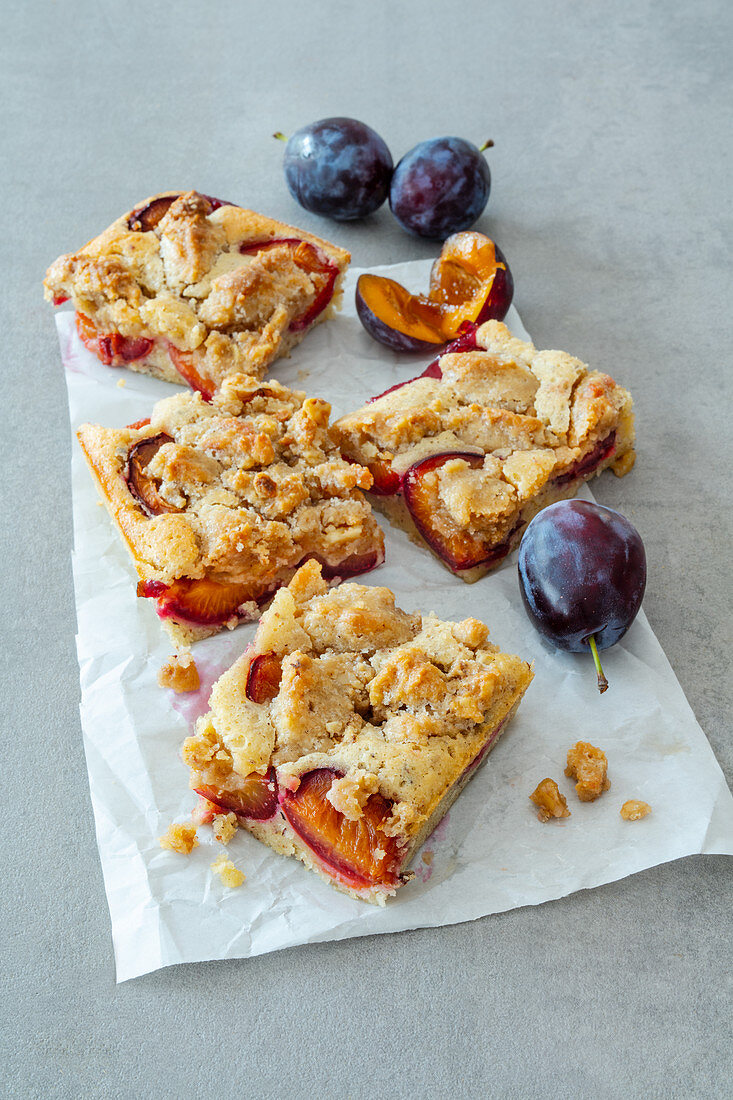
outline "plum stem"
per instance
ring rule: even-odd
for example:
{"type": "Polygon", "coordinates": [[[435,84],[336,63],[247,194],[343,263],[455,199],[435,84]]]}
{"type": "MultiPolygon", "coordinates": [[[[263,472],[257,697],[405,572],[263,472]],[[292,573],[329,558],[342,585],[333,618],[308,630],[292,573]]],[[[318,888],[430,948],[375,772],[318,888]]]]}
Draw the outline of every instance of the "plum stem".
{"type": "Polygon", "coordinates": [[[275,131],[272,135],[275,139],[286,142],[288,141],[288,137],[279,131],[275,131]]]}
{"type": "Polygon", "coordinates": [[[603,672],[596,643],[595,637],[592,633],[589,638],[589,642],[597,674],[598,689],[601,694],[608,689],[608,682],[603,672]]]}
{"type": "Polygon", "coordinates": [[[479,152],[482,152],[494,146],[494,143],[492,139],[487,139],[479,148],[479,152]]]}

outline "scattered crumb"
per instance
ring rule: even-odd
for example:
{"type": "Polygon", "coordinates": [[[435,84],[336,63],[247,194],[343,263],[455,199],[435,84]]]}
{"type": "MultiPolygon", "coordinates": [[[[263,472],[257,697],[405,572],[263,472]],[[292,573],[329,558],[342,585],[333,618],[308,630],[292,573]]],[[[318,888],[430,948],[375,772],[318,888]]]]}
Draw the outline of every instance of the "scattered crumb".
{"type": "Polygon", "coordinates": [[[124,388],[126,385],[126,379],[124,378],[119,378],[116,384],[118,388],[124,388]]]}
{"type": "Polygon", "coordinates": [[[428,866],[431,866],[434,858],[434,852],[430,850],[423,852],[422,858],[422,862],[428,866]]]}
{"type": "Polygon", "coordinates": [[[221,853],[211,865],[211,869],[220,876],[222,883],[229,888],[236,888],[242,885],[245,879],[244,874],[227,857],[225,853],[221,853]]]}
{"type": "Polygon", "coordinates": [[[608,762],[605,755],[601,750],[586,742],[577,742],[575,746],[568,751],[565,775],[578,781],[575,788],[579,799],[584,802],[593,801],[611,787],[607,775],[608,762]]]}
{"type": "Polygon", "coordinates": [[[199,796],[197,803],[191,814],[192,820],[198,825],[208,825],[212,823],[215,816],[220,815],[220,807],[203,796],[199,796]]]}
{"type": "Polygon", "coordinates": [[[98,499],[95,502],[98,507],[105,507],[105,505],[103,501],[98,499]]]}
{"type": "Polygon", "coordinates": [[[560,793],[556,781],[548,777],[542,780],[529,798],[538,808],[537,815],[540,821],[545,822],[552,818],[565,818],[571,816],[565,797],[560,793]]]}
{"type": "Polygon", "coordinates": [[[199,843],[196,837],[196,825],[172,823],[165,834],[159,838],[161,848],[188,855],[199,843]]]}
{"type": "Polygon", "coordinates": [[[634,821],[642,818],[648,815],[651,811],[651,806],[647,803],[640,800],[633,799],[625,802],[620,810],[621,817],[625,820],[634,821]]]}
{"type": "Polygon", "coordinates": [[[225,814],[217,814],[212,821],[214,837],[221,843],[228,844],[235,834],[238,827],[238,821],[236,815],[232,812],[225,814]]]}
{"type": "Polygon", "coordinates": [[[188,651],[181,654],[174,654],[160,669],[158,673],[158,684],[165,688],[171,688],[177,693],[196,692],[200,687],[200,677],[194,659],[188,651]]]}

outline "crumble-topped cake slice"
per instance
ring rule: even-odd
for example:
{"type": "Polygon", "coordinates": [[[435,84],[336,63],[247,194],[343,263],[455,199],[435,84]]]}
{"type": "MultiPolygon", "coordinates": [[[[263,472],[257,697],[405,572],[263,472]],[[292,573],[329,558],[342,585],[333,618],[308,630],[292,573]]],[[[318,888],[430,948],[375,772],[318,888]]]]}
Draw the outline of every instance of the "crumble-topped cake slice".
{"type": "Polygon", "coordinates": [[[333,885],[354,897],[382,904],[408,877],[406,867],[506,728],[533,676],[527,662],[502,652],[488,641],[488,629],[475,618],[453,623],[400,610],[390,589],[349,583],[329,590],[318,563],[309,561],[277,595],[261,620],[253,643],[212,688],[209,713],[197,721],[195,734],[184,743],[183,756],[191,771],[191,787],[224,812],[235,812],[241,824],[280,854],[295,856],[333,885]]]}
{"type": "Polygon", "coordinates": [[[394,387],[336,422],[332,428],[344,456],[369,468],[373,476],[372,501],[417,542],[425,542],[445,566],[466,581],[475,581],[496,565],[517,545],[530,519],[546,505],[574,496],[581,484],[609,467],[620,477],[634,466],[634,425],[631,395],[606,374],[590,371],[584,363],[561,351],[537,351],[532,345],[514,337],[503,323],[491,320],[447,349],[420,377],[394,387]]]}
{"type": "Polygon", "coordinates": [[[175,383],[185,382],[209,398],[229,373],[246,373],[261,379],[272,361],[288,353],[313,325],[327,318],[339,302],[349,253],[311,234],[237,206],[191,191],[155,195],[116,220],[107,230],[74,253],[61,256],[49,267],[44,284],[46,297],[56,305],[71,299],[77,312],[77,329],[83,342],[107,365],[129,367],[175,383]]]}
{"type": "Polygon", "coordinates": [[[137,594],[155,599],[158,612],[175,644],[186,644],[253,617],[279,586],[288,582],[305,558],[318,558],[330,579],[362,573],[384,561],[383,536],[361,491],[372,483],[368,470],[343,460],[329,433],[329,403],[290,390],[275,381],[262,383],[250,376],[230,376],[209,403],[196,393],[183,392],[155,404],[150,420],[118,430],[83,424],[77,434],[104,500],[131,551],[140,580],[137,594]]]}

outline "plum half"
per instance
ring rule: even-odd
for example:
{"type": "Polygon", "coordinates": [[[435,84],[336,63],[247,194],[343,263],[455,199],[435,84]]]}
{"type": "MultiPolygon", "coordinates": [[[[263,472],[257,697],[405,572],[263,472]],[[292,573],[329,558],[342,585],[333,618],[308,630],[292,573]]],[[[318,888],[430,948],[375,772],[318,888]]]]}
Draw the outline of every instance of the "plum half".
{"type": "Polygon", "coordinates": [[[159,480],[148,474],[147,467],[155,455],[164,444],[174,442],[170,436],[163,432],[155,436],[143,439],[134,444],[129,451],[125,471],[125,478],[130,492],[149,516],[179,512],[184,509],[175,505],[164,499],[159,492],[159,480]]]}
{"type": "Polygon", "coordinates": [[[392,804],[380,794],[372,794],[364,806],[362,816],[354,820],[347,818],[333,806],[326,796],[332,783],[343,774],[335,769],[320,768],[303,775],[295,792],[282,788],[279,795],[282,811],[296,834],[326,868],[332,877],[355,889],[377,886],[394,886],[399,882],[398,872],[400,854],[396,839],[385,834],[380,828],[392,812],[392,804]]]}
{"type": "Polygon", "coordinates": [[[582,500],[569,500],[551,505],[538,514],[527,527],[519,550],[518,567],[520,589],[527,614],[538,632],[557,647],[570,652],[592,652],[597,669],[599,690],[603,692],[609,687],[598,660],[598,651],[611,647],[624,636],[640,609],[646,585],[646,560],[644,546],[639,533],[626,517],[611,509],[582,500]]]}
{"type": "Polygon", "coordinates": [[[428,295],[412,294],[395,280],[367,273],[358,279],[355,298],[357,313],[364,328],[375,340],[398,352],[423,352],[441,347],[472,327],[491,319],[503,320],[513,299],[513,279],[504,254],[491,239],[474,230],[455,234],[446,241],[431,271],[428,295]]]}
{"type": "Polygon", "coordinates": [[[272,701],[278,694],[282,673],[282,659],[274,651],[254,656],[249,667],[246,686],[246,695],[249,700],[258,704],[262,704],[272,701]]]}
{"type": "Polygon", "coordinates": [[[510,537],[499,545],[489,546],[483,538],[460,529],[446,516],[441,514],[438,493],[437,471],[449,461],[459,459],[474,469],[482,468],[485,455],[468,452],[448,452],[428,456],[409,468],[402,479],[402,490],[405,503],[417,529],[425,541],[442,560],[454,571],[462,571],[500,560],[510,550],[510,537]]]}

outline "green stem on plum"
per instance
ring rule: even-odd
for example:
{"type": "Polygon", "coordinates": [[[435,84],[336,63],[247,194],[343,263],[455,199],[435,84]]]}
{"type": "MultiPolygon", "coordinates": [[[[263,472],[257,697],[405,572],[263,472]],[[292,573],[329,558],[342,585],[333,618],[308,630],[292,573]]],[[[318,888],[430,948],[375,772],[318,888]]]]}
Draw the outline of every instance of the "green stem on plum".
{"type": "Polygon", "coordinates": [[[602,693],[608,689],[608,682],[603,672],[594,635],[590,635],[589,642],[593,657],[597,673],[597,677],[599,692],[602,693]]]}
{"type": "Polygon", "coordinates": [[[483,143],[479,148],[479,152],[482,152],[494,146],[494,143],[492,139],[489,139],[483,143]]]}
{"type": "Polygon", "coordinates": [[[275,131],[272,135],[275,139],[286,142],[288,141],[288,137],[279,131],[275,131]]]}

